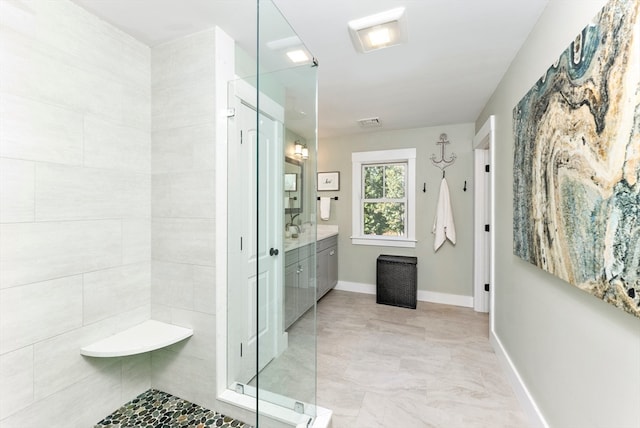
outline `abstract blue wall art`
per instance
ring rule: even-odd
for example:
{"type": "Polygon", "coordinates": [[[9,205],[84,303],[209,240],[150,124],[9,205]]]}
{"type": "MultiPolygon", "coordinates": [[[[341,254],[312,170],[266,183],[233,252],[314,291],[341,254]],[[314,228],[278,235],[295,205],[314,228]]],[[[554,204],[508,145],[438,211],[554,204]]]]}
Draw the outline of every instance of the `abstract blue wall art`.
{"type": "Polygon", "coordinates": [[[640,318],[640,28],[639,24],[640,0],[611,0],[583,30],[513,109],[514,145],[514,254],[579,288],[635,316],[640,318]]]}

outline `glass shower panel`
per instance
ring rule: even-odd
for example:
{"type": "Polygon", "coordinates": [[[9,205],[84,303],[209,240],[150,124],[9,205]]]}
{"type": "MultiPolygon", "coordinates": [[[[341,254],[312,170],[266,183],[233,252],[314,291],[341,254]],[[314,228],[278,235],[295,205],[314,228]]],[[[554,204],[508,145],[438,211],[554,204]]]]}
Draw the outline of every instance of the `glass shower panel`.
{"type": "Polygon", "coordinates": [[[260,427],[307,425],[316,415],[316,346],[315,339],[316,267],[315,248],[316,226],[316,128],[317,68],[311,56],[272,2],[258,0],[258,35],[256,74],[229,83],[229,107],[233,113],[228,121],[228,187],[227,388],[245,398],[248,408],[253,403],[258,410],[255,421],[245,421],[260,427]],[[305,50],[308,60],[293,64],[286,53],[293,50],[305,50]]]}
{"type": "Polygon", "coordinates": [[[258,357],[256,367],[257,375],[252,383],[257,389],[259,426],[269,427],[275,418],[306,426],[316,415],[316,200],[317,64],[308,50],[274,4],[268,0],[258,0],[258,32],[257,97],[258,111],[265,112],[265,116],[258,119],[257,169],[258,240],[271,257],[258,259],[256,296],[258,313],[257,318],[258,357]],[[282,116],[268,115],[267,110],[274,104],[281,108],[282,116]],[[278,409],[276,416],[273,411],[274,406],[278,409]],[[297,55],[299,63],[292,60],[297,55]]]}

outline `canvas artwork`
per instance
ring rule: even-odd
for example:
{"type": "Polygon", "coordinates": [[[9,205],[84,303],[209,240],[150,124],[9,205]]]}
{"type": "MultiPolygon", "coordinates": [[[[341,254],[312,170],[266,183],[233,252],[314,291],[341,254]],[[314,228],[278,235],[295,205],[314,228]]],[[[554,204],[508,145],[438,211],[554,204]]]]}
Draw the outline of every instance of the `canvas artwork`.
{"type": "Polygon", "coordinates": [[[640,31],[638,23],[640,0],[611,0],[584,29],[516,106],[513,111],[515,144],[514,159],[514,254],[640,319],[640,31]]]}

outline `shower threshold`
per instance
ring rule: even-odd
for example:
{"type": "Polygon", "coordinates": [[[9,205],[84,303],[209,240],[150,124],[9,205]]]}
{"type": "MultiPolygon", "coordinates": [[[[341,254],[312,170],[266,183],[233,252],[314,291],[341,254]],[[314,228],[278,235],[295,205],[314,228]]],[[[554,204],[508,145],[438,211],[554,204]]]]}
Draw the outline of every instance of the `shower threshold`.
{"type": "MultiPolygon", "coordinates": [[[[284,423],[292,427],[299,428],[326,428],[330,426],[332,411],[322,407],[308,403],[304,403],[272,392],[261,390],[258,403],[260,414],[267,417],[284,423]]],[[[256,411],[256,400],[257,392],[255,387],[248,385],[235,382],[218,397],[221,400],[254,412],[256,411]]]]}

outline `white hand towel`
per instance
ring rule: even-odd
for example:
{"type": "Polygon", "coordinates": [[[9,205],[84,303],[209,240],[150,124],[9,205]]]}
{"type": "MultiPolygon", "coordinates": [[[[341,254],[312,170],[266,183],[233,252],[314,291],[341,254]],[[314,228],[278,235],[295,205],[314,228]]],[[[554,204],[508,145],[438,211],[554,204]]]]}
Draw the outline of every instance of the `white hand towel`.
{"type": "Polygon", "coordinates": [[[284,197],[284,208],[286,209],[290,208],[290,197],[286,196],[288,197],[284,197]]]}
{"type": "Polygon", "coordinates": [[[330,216],[330,200],[332,200],[328,197],[321,197],[320,200],[320,216],[321,220],[329,220],[330,216]]]}
{"type": "Polygon", "coordinates": [[[437,251],[447,238],[454,244],[456,243],[456,235],[455,228],[451,206],[448,186],[444,177],[441,182],[440,190],[436,214],[432,231],[435,235],[434,246],[434,251],[437,251]]]}

